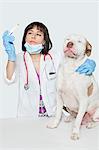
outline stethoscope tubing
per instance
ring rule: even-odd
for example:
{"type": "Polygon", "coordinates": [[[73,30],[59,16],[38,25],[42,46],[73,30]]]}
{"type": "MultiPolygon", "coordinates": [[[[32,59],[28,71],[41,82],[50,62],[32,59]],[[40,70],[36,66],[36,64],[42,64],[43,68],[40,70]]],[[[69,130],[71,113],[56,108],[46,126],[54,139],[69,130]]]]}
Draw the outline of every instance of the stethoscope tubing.
{"type": "MultiPolygon", "coordinates": [[[[28,80],[29,79],[28,74],[28,69],[26,61],[26,50],[23,55],[23,58],[26,70],[26,83],[24,84],[24,88],[25,90],[29,89],[29,85],[28,80]]],[[[44,62],[46,60],[46,56],[48,55],[50,58],[53,64],[54,70],[56,69],[55,68],[52,56],[50,56],[52,55],[48,53],[48,54],[45,54],[44,57],[44,62]]],[[[55,73],[57,72],[53,72],[55,73]]]]}

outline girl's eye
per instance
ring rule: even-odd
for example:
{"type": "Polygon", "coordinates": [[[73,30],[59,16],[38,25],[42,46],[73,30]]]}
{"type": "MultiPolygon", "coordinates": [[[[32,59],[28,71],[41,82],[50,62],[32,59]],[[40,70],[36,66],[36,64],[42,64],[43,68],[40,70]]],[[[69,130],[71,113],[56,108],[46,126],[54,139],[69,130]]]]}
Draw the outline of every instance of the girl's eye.
{"type": "Polygon", "coordinates": [[[28,32],[28,34],[32,34],[32,32],[28,32]]]}
{"type": "Polygon", "coordinates": [[[41,36],[41,34],[37,34],[37,36],[41,36]]]}

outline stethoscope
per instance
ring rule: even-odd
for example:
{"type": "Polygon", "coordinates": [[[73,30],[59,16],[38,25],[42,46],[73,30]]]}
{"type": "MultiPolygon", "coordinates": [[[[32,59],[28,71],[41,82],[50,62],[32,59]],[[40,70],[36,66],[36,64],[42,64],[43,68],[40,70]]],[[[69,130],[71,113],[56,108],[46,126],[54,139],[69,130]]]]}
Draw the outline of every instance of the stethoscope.
{"type": "MultiPolygon", "coordinates": [[[[23,55],[24,65],[25,63],[26,75],[26,83],[24,85],[24,89],[27,90],[29,89],[29,82],[28,78],[29,80],[28,73],[28,69],[26,61],[26,50],[23,55]]],[[[51,54],[47,53],[49,54],[44,54],[44,62],[46,60],[46,56],[49,56],[52,62],[53,67],[53,71],[49,72],[49,76],[50,75],[56,74],[56,70],[54,64],[53,58],[52,58],[51,54]]]]}

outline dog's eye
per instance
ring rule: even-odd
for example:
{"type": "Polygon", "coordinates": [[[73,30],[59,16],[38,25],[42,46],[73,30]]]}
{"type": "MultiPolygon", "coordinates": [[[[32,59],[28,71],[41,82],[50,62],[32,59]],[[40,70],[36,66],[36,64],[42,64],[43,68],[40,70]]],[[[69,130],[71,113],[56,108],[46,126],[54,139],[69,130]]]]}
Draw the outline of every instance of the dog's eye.
{"type": "Polygon", "coordinates": [[[80,39],[79,41],[78,39],[78,43],[81,43],[80,39]]]}

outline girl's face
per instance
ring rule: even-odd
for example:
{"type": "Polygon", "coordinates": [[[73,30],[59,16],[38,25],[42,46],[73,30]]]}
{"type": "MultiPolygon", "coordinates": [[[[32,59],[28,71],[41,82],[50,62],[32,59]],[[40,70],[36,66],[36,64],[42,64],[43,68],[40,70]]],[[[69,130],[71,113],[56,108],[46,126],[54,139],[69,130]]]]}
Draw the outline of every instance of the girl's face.
{"type": "Polygon", "coordinates": [[[36,25],[35,27],[31,28],[33,29],[28,30],[28,31],[26,35],[25,41],[31,45],[44,44],[44,33],[37,29],[36,25]]]}

